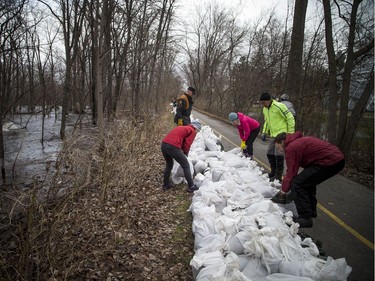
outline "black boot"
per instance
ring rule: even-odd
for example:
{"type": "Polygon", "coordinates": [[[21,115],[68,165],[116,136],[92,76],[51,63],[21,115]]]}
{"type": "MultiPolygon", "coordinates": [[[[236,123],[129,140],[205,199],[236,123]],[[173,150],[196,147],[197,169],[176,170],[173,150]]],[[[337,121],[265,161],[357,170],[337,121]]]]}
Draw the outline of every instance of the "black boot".
{"type": "Polygon", "coordinates": [[[267,158],[268,158],[271,169],[271,171],[268,175],[270,179],[275,176],[276,168],[276,159],[275,155],[273,155],[267,154],[267,158]]]}
{"type": "Polygon", "coordinates": [[[273,177],[269,179],[272,181],[275,180],[280,180],[278,181],[282,182],[282,178],[284,167],[284,157],[282,156],[275,156],[275,173],[273,177]]]}

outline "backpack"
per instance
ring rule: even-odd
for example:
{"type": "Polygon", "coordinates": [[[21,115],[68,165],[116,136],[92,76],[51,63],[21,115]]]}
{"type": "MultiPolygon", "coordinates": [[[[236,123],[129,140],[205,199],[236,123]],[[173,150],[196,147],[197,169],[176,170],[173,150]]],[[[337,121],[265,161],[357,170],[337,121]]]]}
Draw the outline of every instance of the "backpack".
{"type": "Polygon", "coordinates": [[[180,96],[179,99],[180,101],[181,99],[185,100],[185,109],[186,111],[189,107],[189,101],[186,95],[184,94],[180,96]]]}

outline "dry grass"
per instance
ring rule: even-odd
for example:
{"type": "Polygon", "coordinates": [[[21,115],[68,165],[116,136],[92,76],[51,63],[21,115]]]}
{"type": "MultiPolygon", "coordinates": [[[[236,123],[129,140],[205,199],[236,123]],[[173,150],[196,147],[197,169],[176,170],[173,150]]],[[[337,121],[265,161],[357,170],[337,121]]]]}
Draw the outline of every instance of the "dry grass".
{"type": "Polygon", "coordinates": [[[66,143],[57,163],[57,172],[51,181],[50,188],[43,193],[39,185],[28,192],[2,193],[3,211],[0,223],[0,235],[2,247],[0,254],[0,280],[193,280],[189,262],[193,255],[193,238],[191,230],[191,215],[186,211],[190,204],[191,197],[182,186],[168,192],[163,192],[161,188],[164,163],[160,150],[161,139],[173,126],[169,115],[157,120],[132,120],[117,122],[108,129],[105,136],[99,137],[96,131],[85,130],[77,133],[66,143]]]}

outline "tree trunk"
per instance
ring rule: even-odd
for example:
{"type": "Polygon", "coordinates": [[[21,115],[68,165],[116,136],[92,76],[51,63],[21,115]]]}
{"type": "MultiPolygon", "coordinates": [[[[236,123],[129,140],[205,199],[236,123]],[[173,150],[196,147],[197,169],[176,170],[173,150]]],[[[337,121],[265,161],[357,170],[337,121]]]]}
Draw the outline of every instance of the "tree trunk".
{"type": "Polygon", "coordinates": [[[305,20],[308,0],[296,0],[294,13],[293,28],[291,38],[291,44],[286,79],[286,92],[293,98],[300,97],[302,66],[303,50],[304,38],[305,20]]]}
{"type": "Polygon", "coordinates": [[[344,154],[347,155],[349,154],[355,134],[359,125],[362,116],[366,108],[367,103],[370,97],[374,90],[374,73],[372,72],[369,79],[367,84],[360,98],[352,112],[351,116],[349,120],[348,125],[340,145],[344,154]]]}
{"type": "Polygon", "coordinates": [[[362,0],[356,0],[353,2],[350,20],[348,41],[347,50],[346,60],[344,70],[341,94],[340,107],[339,121],[337,138],[337,142],[340,147],[342,142],[345,132],[347,128],[348,112],[348,107],[350,87],[352,78],[353,65],[355,60],[354,53],[354,44],[356,28],[356,18],[359,4],[362,0]]]}
{"type": "Polygon", "coordinates": [[[331,13],[330,0],[323,0],[324,11],[325,29],[326,44],[328,57],[329,76],[329,80],[328,84],[329,88],[329,99],[328,112],[329,110],[327,130],[328,140],[332,143],[336,143],[337,121],[337,104],[338,100],[337,83],[337,71],[335,53],[333,41],[332,28],[332,20],[331,13]]]}

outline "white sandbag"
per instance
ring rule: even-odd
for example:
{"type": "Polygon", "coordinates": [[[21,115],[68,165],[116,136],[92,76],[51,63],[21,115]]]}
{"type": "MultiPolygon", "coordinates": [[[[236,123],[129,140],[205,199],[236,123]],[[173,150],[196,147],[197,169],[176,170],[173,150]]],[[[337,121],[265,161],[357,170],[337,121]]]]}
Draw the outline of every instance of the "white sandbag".
{"type": "Polygon", "coordinates": [[[234,208],[246,208],[255,203],[257,203],[263,200],[264,199],[262,195],[258,193],[255,193],[250,190],[246,190],[244,191],[237,189],[231,196],[228,200],[228,205],[231,205],[233,209],[234,208]]]}
{"type": "Polygon", "coordinates": [[[263,265],[265,266],[269,274],[273,273],[278,272],[278,266],[282,259],[283,259],[283,255],[280,249],[279,244],[279,239],[274,236],[269,236],[268,237],[269,233],[265,233],[264,229],[259,230],[254,230],[253,232],[252,239],[244,244],[244,249],[245,247],[244,253],[255,257],[260,257],[263,265]]]}
{"type": "Polygon", "coordinates": [[[317,266],[317,261],[312,259],[307,259],[309,260],[300,260],[288,261],[284,260],[280,262],[279,267],[279,273],[296,276],[307,277],[317,281],[316,276],[317,273],[320,269],[318,265],[317,266]]]}
{"type": "Polygon", "coordinates": [[[194,166],[195,173],[202,173],[207,169],[208,165],[207,163],[199,159],[198,159],[195,165],[194,166]]]}
{"type": "Polygon", "coordinates": [[[225,152],[217,151],[206,151],[205,154],[207,158],[213,157],[211,158],[216,158],[220,159],[222,155],[225,152]]]}
{"type": "Polygon", "coordinates": [[[198,281],[209,281],[218,280],[223,277],[227,277],[228,273],[230,274],[234,272],[234,270],[239,268],[239,261],[237,255],[231,252],[224,258],[223,256],[221,260],[220,259],[216,257],[211,261],[205,263],[206,265],[199,272],[196,279],[198,281]]]}
{"type": "Polygon", "coordinates": [[[221,146],[217,145],[216,140],[210,139],[205,139],[205,145],[207,150],[212,151],[220,151],[220,147],[221,146]]]}
{"type": "Polygon", "coordinates": [[[351,267],[347,265],[346,260],[345,258],[340,258],[335,260],[331,257],[328,257],[325,265],[317,275],[316,278],[317,281],[346,281],[352,270],[352,268],[351,267]]]}
{"type": "MultiPolygon", "coordinates": [[[[315,243],[313,242],[311,238],[308,237],[304,239],[300,244],[307,253],[312,256],[317,257],[319,254],[319,250],[315,243]]],[[[299,235],[298,237],[300,237],[299,235]]]]}
{"type": "Polygon", "coordinates": [[[201,253],[198,255],[194,255],[193,259],[190,262],[190,266],[194,267],[197,270],[204,266],[209,266],[209,265],[218,263],[222,261],[223,259],[223,254],[219,251],[215,251],[206,253],[201,253]]]}
{"type": "Polygon", "coordinates": [[[203,174],[199,173],[197,174],[196,175],[193,180],[195,185],[198,187],[200,187],[201,186],[203,181],[204,181],[205,177],[203,174]]]}
{"type": "Polygon", "coordinates": [[[216,233],[215,226],[215,219],[218,214],[215,211],[214,206],[209,207],[202,208],[198,211],[195,211],[195,215],[196,217],[193,221],[192,228],[195,238],[195,243],[196,245],[200,245],[202,239],[209,235],[214,234],[216,233]]]}
{"type": "Polygon", "coordinates": [[[217,232],[223,231],[224,232],[229,235],[234,235],[237,233],[236,226],[237,222],[235,218],[231,218],[224,215],[221,215],[216,219],[215,226],[217,232]]]}
{"type": "Polygon", "coordinates": [[[229,253],[229,245],[226,241],[226,233],[224,232],[219,232],[221,233],[217,233],[209,235],[208,235],[199,241],[199,245],[197,242],[195,245],[196,255],[200,255],[202,253],[207,253],[216,251],[220,251],[222,253],[229,253]]]}
{"type": "Polygon", "coordinates": [[[240,147],[236,147],[226,152],[225,155],[231,155],[229,154],[238,155],[242,154],[242,149],[240,147]]]}
{"type": "Polygon", "coordinates": [[[224,162],[224,165],[227,167],[232,167],[237,168],[246,167],[246,163],[241,158],[237,157],[233,157],[228,159],[227,158],[224,162]]]}
{"type": "Polygon", "coordinates": [[[278,213],[279,211],[279,210],[276,204],[272,203],[272,201],[268,200],[264,200],[255,203],[245,209],[247,215],[254,215],[260,213],[278,213]]]}
{"type": "Polygon", "coordinates": [[[230,251],[236,253],[238,255],[240,255],[244,253],[244,247],[242,243],[240,241],[238,237],[234,235],[230,235],[227,242],[229,246],[230,251]]]}
{"type": "Polygon", "coordinates": [[[208,206],[214,205],[213,206],[215,207],[216,213],[220,214],[223,209],[227,206],[227,201],[219,194],[213,190],[211,189],[201,189],[199,193],[200,196],[202,201],[208,206]]]}
{"type": "Polygon", "coordinates": [[[252,257],[241,272],[249,279],[253,281],[263,281],[267,275],[267,271],[263,264],[262,263],[259,257],[252,257]]]}
{"type": "MultiPolygon", "coordinates": [[[[183,182],[187,183],[186,179],[185,179],[183,170],[180,164],[174,160],[174,164],[171,173],[172,182],[175,184],[180,184],[183,182]]],[[[192,163],[191,160],[188,159],[189,164],[190,168],[191,175],[193,176],[194,172],[194,168],[192,163]]]]}
{"type": "MultiPolygon", "coordinates": [[[[267,227],[274,228],[287,229],[288,227],[284,222],[282,218],[279,214],[271,213],[259,213],[254,215],[255,218],[258,223],[259,227],[267,227]]],[[[276,231],[273,234],[272,232],[273,235],[278,234],[276,231]]],[[[287,230],[283,235],[287,235],[287,231],[288,232],[287,230]]]]}
{"type": "Polygon", "coordinates": [[[206,161],[208,163],[208,167],[212,169],[219,167],[223,169],[224,170],[226,169],[224,165],[224,162],[220,160],[217,158],[207,158],[206,161]]]}
{"type": "Polygon", "coordinates": [[[261,194],[266,198],[272,199],[271,198],[279,191],[273,187],[268,183],[259,181],[259,182],[249,184],[253,191],[261,194]]]}
{"type": "Polygon", "coordinates": [[[315,281],[312,279],[307,277],[295,276],[279,273],[273,273],[275,274],[271,274],[267,276],[266,277],[265,281],[315,281]]]}
{"type": "Polygon", "coordinates": [[[237,255],[240,263],[239,270],[242,271],[243,271],[243,270],[251,258],[252,260],[253,258],[254,257],[250,257],[246,255],[237,255]]]}
{"type": "Polygon", "coordinates": [[[217,182],[221,180],[220,179],[224,171],[224,169],[220,166],[213,168],[212,171],[212,178],[213,182],[217,182]]]}
{"type": "Polygon", "coordinates": [[[254,171],[247,167],[244,167],[236,169],[236,173],[241,180],[244,184],[249,183],[255,183],[255,185],[258,185],[261,181],[256,173],[254,173],[254,171]]]}

